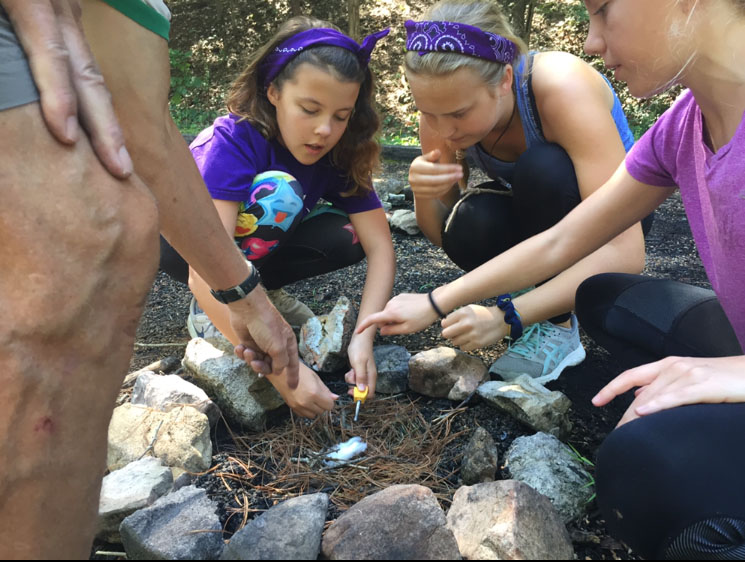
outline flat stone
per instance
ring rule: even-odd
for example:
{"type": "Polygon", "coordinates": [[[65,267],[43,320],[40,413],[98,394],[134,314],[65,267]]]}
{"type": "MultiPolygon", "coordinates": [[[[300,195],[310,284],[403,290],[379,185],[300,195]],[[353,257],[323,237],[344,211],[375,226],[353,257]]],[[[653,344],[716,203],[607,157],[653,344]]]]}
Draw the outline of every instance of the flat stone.
{"type": "Polygon", "coordinates": [[[569,434],[572,426],[568,414],[571,402],[565,395],[558,391],[550,391],[527,375],[522,375],[511,381],[489,381],[479,386],[477,392],[487,403],[508,414],[536,430],[548,433],[563,438],[569,434]]]}
{"type": "Polygon", "coordinates": [[[524,483],[513,480],[506,480],[461,487],[455,493],[451,507],[447,515],[448,528],[452,530],[463,558],[471,560],[570,560],[575,558],[570,538],[561,519],[548,499],[524,483]]]}
{"type": "Polygon", "coordinates": [[[328,508],[328,495],[321,493],[296,497],[278,504],[250,522],[233,536],[224,551],[221,560],[316,560],[319,556],[322,535],[328,508]]]}
{"type": "Polygon", "coordinates": [[[520,437],[514,440],[506,454],[506,467],[512,478],[524,482],[550,499],[565,522],[573,521],[583,515],[594,492],[593,487],[588,485],[593,481],[592,477],[585,469],[584,465],[573,451],[554,436],[544,433],[538,433],[531,436],[520,437]]]}
{"type": "Polygon", "coordinates": [[[461,558],[452,532],[447,528],[445,516],[432,491],[425,487],[417,485],[394,485],[365,498],[343,513],[328,529],[323,537],[322,552],[325,558],[333,560],[444,560],[461,558]]]}
{"type": "Polygon", "coordinates": [[[409,362],[411,355],[404,347],[396,345],[383,345],[374,347],[373,351],[378,375],[376,389],[376,393],[387,394],[394,394],[404,392],[408,389],[409,367],[409,362]]]}
{"type": "Polygon", "coordinates": [[[97,537],[111,543],[120,543],[119,527],[123,519],[138,510],[152,504],[157,499],[171,490],[173,483],[171,470],[163,465],[159,459],[152,457],[145,457],[120,469],[112,472],[103,478],[100,495],[97,537]]]}
{"type": "Polygon", "coordinates": [[[151,372],[144,372],[136,380],[130,400],[132,404],[145,406],[162,411],[167,411],[175,404],[181,405],[188,404],[205,414],[214,428],[220,416],[220,410],[201,388],[185,380],[177,375],[157,375],[151,372]]]}
{"type": "Polygon", "coordinates": [[[301,328],[298,347],[303,360],[312,368],[321,372],[333,372],[348,367],[347,349],[354,330],[355,320],[355,312],[350,300],[342,295],[328,315],[310,318],[301,328]]]}
{"type": "Polygon", "coordinates": [[[415,235],[420,234],[421,231],[418,225],[414,211],[406,209],[398,209],[393,211],[389,218],[389,222],[391,227],[405,232],[410,235],[415,235]]]}
{"type": "Polygon", "coordinates": [[[213,560],[219,558],[224,547],[222,536],[222,527],[216,513],[217,505],[208,498],[205,490],[194,486],[187,486],[157,500],[153,505],[138,511],[126,518],[121,524],[120,531],[122,542],[129,560],[213,560]]]}
{"type": "Polygon", "coordinates": [[[183,361],[183,365],[190,373],[195,384],[204,390],[218,406],[231,425],[239,426],[252,431],[259,431],[263,430],[268,413],[282,406],[284,402],[274,387],[264,378],[259,376],[242,360],[235,356],[233,352],[200,338],[191,339],[187,347],[183,361]]]}
{"type": "Polygon", "coordinates": [[[498,451],[493,438],[484,428],[478,427],[473,433],[464,450],[464,454],[460,473],[463,484],[468,485],[491,481],[495,480],[496,472],[498,468],[498,451]]]}
{"type": "Polygon", "coordinates": [[[488,378],[488,370],[486,365],[478,358],[449,347],[439,347],[415,354],[409,362],[409,387],[416,392],[430,397],[443,398],[448,397],[454,386],[459,383],[462,387],[476,386],[488,378]]]}
{"type": "Polygon", "coordinates": [[[205,415],[190,406],[176,406],[168,412],[162,412],[141,406],[126,403],[114,409],[108,431],[108,440],[107,463],[109,470],[116,470],[147,455],[157,457],[168,467],[179,467],[192,472],[200,472],[210,468],[212,449],[209,420],[205,415]]]}

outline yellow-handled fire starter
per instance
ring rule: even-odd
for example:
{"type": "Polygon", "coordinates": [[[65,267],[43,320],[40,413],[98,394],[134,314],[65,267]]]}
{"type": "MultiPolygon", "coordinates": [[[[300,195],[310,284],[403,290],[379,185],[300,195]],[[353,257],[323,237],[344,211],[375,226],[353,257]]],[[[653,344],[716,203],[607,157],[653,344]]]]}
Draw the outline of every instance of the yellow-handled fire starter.
{"type": "Polygon", "coordinates": [[[354,422],[357,422],[359,414],[361,404],[363,404],[367,398],[369,387],[365,387],[364,391],[362,391],[355,385],[353,393],[353,398],[356,403],[354,422]]]}

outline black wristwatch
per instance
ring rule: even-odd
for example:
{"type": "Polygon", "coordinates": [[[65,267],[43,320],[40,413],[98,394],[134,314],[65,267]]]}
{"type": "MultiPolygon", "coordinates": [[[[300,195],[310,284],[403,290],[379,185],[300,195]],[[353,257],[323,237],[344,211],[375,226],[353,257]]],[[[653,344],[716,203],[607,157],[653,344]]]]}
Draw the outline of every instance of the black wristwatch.
{"type": "Polygon", "coordinates": [[[250,274],[242,283],[229,289],[223,290],[210,290],[213,297],[222,303],[227,304],[243,299],[259,284],[260,280],[258,269],[252,265],[250,274]]]}

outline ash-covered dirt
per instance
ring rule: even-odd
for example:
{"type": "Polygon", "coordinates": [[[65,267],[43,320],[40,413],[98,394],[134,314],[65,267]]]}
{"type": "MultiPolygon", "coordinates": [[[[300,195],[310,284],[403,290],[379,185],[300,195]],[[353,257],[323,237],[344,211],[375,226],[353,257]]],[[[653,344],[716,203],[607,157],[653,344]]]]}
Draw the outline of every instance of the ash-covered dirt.
{"type": "MultiPolygon", "coordinates": [[[[589,400],[605,384],[621,371],[606,352],[583,334],[582,341],[588,356],[582,365],[566,370],[559,379],[548,384],[549,389],[562,391],[571,399],[573,430],[567,441],[584,457],[593,461],[597,449],[631,401],[631,393],[600,409],[593,407],[589,400]]],[[[135,370],[169,355],[181,356],[189,338],[185,325],[190,295],[188,289],[160,273],[154,283],[139,330],[130,370],[135,370]]],[[[701,286],[709,286],[689,230],[681,202],[677,195],[667,201],[656,214],[655,223],[647,239],[647,275],[666,277],[701,286]]],[[[393,238],[397,259],[397,273],[393,294],[405,292],[424,292],[458,277],[462,273],[444,254],[421,235],[413,236],[394,231],[393,238]]],[[[364,262],[351,268],[293,284],[285,288],[319,314],[327,313],[341,294],[359,303],[366,266],[364,262]]],[[[624,546],[608,536],[596,507],[590,504],[587,517],[569,526],[578,559],[624,559],[635,557],[624,546]]],[[[529,429],[475,400],[471,400],[467,411],[456,417],[453,429],[457,431],[482,426],[494,437],[502,457],[514,438],[532,433],[529,429]]],[[[412,353],[447,344],[435,326],[417,334],[384,338],[378,336],[377,344],[402,344],[412,353]]],[[[428,420],[456,405],[446,400],[437,400],[421,397],[418,402],[428,420]]],[[[379,176],[406,182],[408,162],[386,160],[379,176]]],[[[504,343],[475,352],[489,365],[504,349],[504,343]]],[[[340,379],[327,379],[329,386],[338,393],[346,387],[340,379]]],[[[454,441],[453,447],[462,447],[466,437],[454,441]]],[[[203,477],[200,482],[210,491],[210,487],[203,477]]],[[[409,201],[402,208],[413,208],[409,201]]]]}

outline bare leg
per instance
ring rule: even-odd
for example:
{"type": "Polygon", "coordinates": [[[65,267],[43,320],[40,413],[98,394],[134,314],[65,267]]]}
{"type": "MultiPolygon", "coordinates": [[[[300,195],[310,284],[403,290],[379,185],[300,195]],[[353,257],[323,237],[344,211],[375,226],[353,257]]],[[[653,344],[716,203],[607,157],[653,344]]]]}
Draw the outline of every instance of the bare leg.
{"type": "Polygon", "coordinates": [[[130,358],[136,327],[158,261],[157,218],[153,197],[137,178],[122,182],[114,179],[103,168],[85,139],[73,147],[61,145],[50,136],[36,103],[0,112],[0,173],[0,189],[3,194],[0,212],[0,304],[4,320],[0,325],[0,542],[0,555],[4,558],[87,558],[94,530],[100,484],[105,467],[107,429],[115,399],[130,358]]]}

